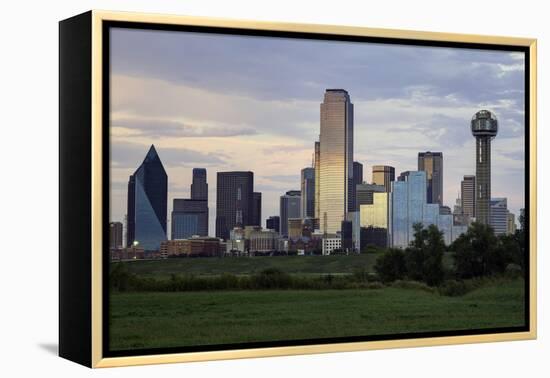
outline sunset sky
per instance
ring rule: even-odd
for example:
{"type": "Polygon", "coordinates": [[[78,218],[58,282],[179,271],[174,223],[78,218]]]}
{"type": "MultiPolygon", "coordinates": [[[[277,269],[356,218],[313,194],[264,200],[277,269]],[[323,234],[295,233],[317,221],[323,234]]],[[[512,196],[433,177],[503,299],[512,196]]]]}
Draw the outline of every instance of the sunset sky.
{"type": "Polygon", "coordinates": [[[214,235],[216,188],[216,171],[249,170],[254,172],[255,190],[263,193],[262,219],[279,214],[279,196],[288,190],[300,189],[300,169],[311,166],[314,142],[319,134],[320,105],[326,88],[343,88],[349,92],[354,108],[354,160],[364,164],[364,180],[370,182],[372,166],[382,164],[394,166],[397,173],[417,169],[417,154],[421,151],[442,151],[444,159],[444,203],[452,208],[459,193],[462,175],[475,174],[475,141],[470,132],[470,120],[476,111],[483,108],[493,111],[499,119],[499,133],[492,143],[492,197],[508,197],[508,208],[517,215],[524,204],[524,55],[518,53],[475,50],[276,38],[218,35],[183,32],[147,31],[114,28],[111,32],[111,221],[124,221],[128,178],[142,162],[151,144],[155,145],[168,175],[169,187],[168,215],[171,211],[173,198],[188,198],[190,194],[191,172],[194,167],[207,167],[209,189],[210,235],[214,235]]]}

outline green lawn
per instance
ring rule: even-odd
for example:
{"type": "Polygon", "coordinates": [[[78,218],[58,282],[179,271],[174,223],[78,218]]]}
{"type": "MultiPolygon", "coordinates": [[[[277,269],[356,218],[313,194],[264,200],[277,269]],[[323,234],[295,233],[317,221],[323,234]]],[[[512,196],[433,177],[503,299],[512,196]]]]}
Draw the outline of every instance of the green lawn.
{"type": "MultiPolygon", "coordinates": [[[[522,280],[502,282],[473,291],[461,297],[447,297],[421,290],[393,288],[354,290],[298,290],[150,293],[111,293],[110,342],[113,350],[122,350],[132,348],[150,348],[216,344],[368,335],[521,326],[524,321],[523,302],[524,288],[522,280]]],[[[264,268],[263,262],[274,264],[292,259],[300,267],[295,269],[301,272],[308,268],[308,257],[224,259],[232,269],[236,269],[234,264],[248,264],[249,272],[264,268]]],[[[165,273],[177,263],[178,269],[192,269],[194,259],[182,259],[175,262],[141,262],[132,267],[137,269],[149,264],[156,264],[155,272],[165,273]]],[[[324,266],[329,272],[343,272],[352,267],[325,256],[309,266],[324,266]],[[325,264],[334,266],[327,268],[325,264]]],[[[219,265],[213,263],[207,273],[218,274],[219,265]]],[[[353,261],[365,263],[371,256],[363,255],[353,261]]]]}
{"type": "MultiPolygon", "coordinates": [[[[174,258],[163,260],[141,260],[124,262],[129,272],[144,276],[159,278],[165,278],[172,274],[195,274],[216,275],[224,273],[239,274],[249,274],[258,273],[267,268],[276,268],[290,274],[312,274],[329,273],[333,274],[350,273],[359,268],[372,272],[378,254],[359,254],[361,255],[337,256],[282,256],[260,257],[236,257],[214,258],[174,258]]],[[[453,260],[448,252],[443,260],[449,267],[453,260]]]]}

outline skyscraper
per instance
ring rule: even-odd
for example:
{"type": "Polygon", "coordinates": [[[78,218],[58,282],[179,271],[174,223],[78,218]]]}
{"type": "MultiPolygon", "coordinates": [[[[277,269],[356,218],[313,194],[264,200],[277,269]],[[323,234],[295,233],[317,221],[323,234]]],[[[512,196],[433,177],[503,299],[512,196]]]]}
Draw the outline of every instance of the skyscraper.
{"type": "Polygon", "coordinates": [[[173,208],[171,222],[171,239],[173,240],[190,238],[192,236],[208,236],[208,205],[206,200],[200,199],[173,199],[173,208]]]}
{"type": "Polygon", "coordinates": [[[123,226],[122,222],[110,222],[109,226],[110,236],[110,243],[109,245],[111,249],[118,249],[122,248],[123,244],[123,226]]]}
{"type": "Polygon", "coordinates": [[[278,234],[280,231],[280,217],[278,216],[271,216],[267,219],[266,220],[266,229],[268,229],[276,231],[278,234]]]}
{"type": "Polygon", "coordinates": [[[379,185],[383,185],[388,193],[391,191],[391,182],[395,181],[395,168],[390,166],[378,165],[372,166],[372,179],[373,183],[379,185]]]}
{"type": "Polygon", "coordinates": [[[165,170],[154,146],[152,145],[140,167],[130,176],[128,186],[128,192],[127,211],[128,217],[127,246],[132,246],[136,241],[143,250],[158,250],[162,241],[166,240],[167,214],[167,185],[168,179],[165,170]]]}
{"type": "Polygon", "coordinates": [[[491,198],[491,140],[497,135],[498,129],[498,122],[496,116],[492,113],[486,110],[479,110],[473,117],[471,121],[471,131],[476,140],[476,221],[483,224],[489,224],[491,216],[490,200],[491,198]]]}
{"type": "Polygon", "coordinates": [[[324,233],[335,233],[340,231],[342,221],[346,219],[347,211],[353,211],[354,204],[352,196],[353,174],[353,107],[348,92],[342,89],[327,89],[324,96],[324,101],[320,106],[320,141],[319,218],[321,229],[324,233]]]}
{"type": "Polygon", "coordinates": [[[286,191],[286,194],[280,197],[280,233],[282,237],[288,237],[288,220],[292,218],[300,218],[301,192],[297,190],[286,191]]]}
{"type": "Polygon", "coordinates": [[[217,172],[217,179],[216,218],[216,237],[227,240],[229,237],[229,233],[235,226],[242,227],[252,224],[253,214],[253,172],[247,171],[234,171],[230,172],[217,172]]]}
{"type": "Polygon", "coordinates": [[[359,211],[359,207],[357,200],[357,185],[359,185],[363,183],[363,165],[357,161],[353,162],[353,184],[352,186],[353,198],[354,207],[353,211],[359,211]]]}
{"type": "Polygon", "coordinates": [[[461,183],[461,204],[463,213],[473,219],[476,215],[476,196],[475,192],[476,186],[476,177],[473,175],[465,175],[461,183]]]}
{"type": "Polygon", "coordinates": [[[260,192],[254,192],[253,195],[253,203],[252,220],[251,225],[261,226],[262,215],[262,193],[260,192]]]}
{"type": "Polygon", "coordinates": [[[315,179],[315,168],[305,168],[301,170],[301,215],[302,219],[315,217],[315,179]]]}
{"type": "Polygon", "coordinates": [[[441,205],[443,204],[443,154],[440,152],[418,152],[418,171],[425,171],[427,176],[427,203],[437,203],[441,205]]]}
{"type": "Polygon", "coordinates": [[[207,173],[206,169],[202,168],[194,168],[192,172],[193,176],[192,178],[191,191],[191,199],[202,200],[208,200],[208,190],[207,177],[207,173]]]}

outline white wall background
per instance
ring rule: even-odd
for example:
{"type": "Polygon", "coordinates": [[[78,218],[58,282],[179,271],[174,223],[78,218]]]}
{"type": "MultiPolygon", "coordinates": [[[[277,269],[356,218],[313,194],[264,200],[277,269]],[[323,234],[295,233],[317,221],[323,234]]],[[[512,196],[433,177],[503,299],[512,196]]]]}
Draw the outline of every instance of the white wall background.
{"type": "Polygon", "coordinates": [[[160,1],[25,1],[2,2],[0,90],[2,94],[0,126],[0,214],[1,228],[0,291],[0,375],[5,377],[49,375],[75,377],[95,375],[103,377],[124,376],[139,377],[162,376],[170,377],[219,376],[227,377],[356,376],[385,377],[548,377],[550,348],[547,303],[550,281],[546,272],[549,268],[547,231],[550,226],[547,215],[550,205],[544,194],[550,190],[544,164],[550,160],[550,150],[544,146],[550,140],[547,125],[550,102],[548,70],[550,63],[548,15],[544,1],[422,1],[317,1],[279,0],[257,1],[236,0],[226,1],[200,0],[160,1]],[[539,340],[531,341],[377,351],[126,368],[92,371],[57,357],[57,216],[58,80],[58,21],[90,9],[122,10],[306,23],[320,23],[464,33],[534,37],[539,39],[538,81],[539,87],[539,249],[539,340]]]}

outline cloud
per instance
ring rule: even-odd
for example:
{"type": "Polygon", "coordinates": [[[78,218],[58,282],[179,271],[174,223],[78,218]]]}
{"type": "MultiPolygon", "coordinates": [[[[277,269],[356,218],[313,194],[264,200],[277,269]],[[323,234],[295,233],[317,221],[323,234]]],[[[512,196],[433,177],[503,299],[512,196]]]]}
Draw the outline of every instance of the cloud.
{"type": "Polygon", "coordinates": [[[120,119],[115,119],[111,124],[111,133],[115,135],[126,136],[137,136],[154,138],[177,137],[230,137],[244,135],[252,135],[257,133],[255,129],[248,127],[224,127],[223,125],[202,127],[169,120],[134,118],[124,118],[120,119]]]}

